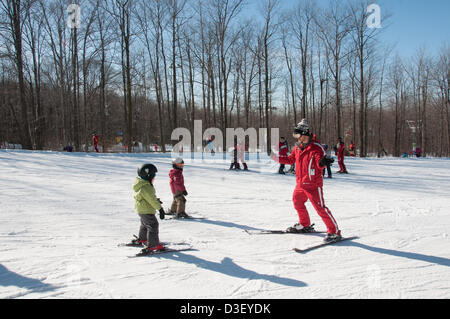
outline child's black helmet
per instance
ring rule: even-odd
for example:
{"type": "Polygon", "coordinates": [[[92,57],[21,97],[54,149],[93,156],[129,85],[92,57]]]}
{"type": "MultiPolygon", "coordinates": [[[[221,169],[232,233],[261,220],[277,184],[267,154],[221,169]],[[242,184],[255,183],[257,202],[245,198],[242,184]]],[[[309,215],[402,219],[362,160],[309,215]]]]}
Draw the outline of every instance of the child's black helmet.
{"type": "Polygon", "coordinates": [[[145,164],[140,168],[139,168],[137,172],[139,177],[140,177],[145,180],[150,181],[154,178],[158,170],[157,169],[155,165],[151,164],[145,164]]]}
{"type": "Polygon", "coordinates": [[[308,121],[305,119],[301,119],[303,120],[299,123],[297,125],[294,129],[294,134],[298,134],[303,136],[308,135],[310,136],[311,134],[309,127],[308,121]]]}

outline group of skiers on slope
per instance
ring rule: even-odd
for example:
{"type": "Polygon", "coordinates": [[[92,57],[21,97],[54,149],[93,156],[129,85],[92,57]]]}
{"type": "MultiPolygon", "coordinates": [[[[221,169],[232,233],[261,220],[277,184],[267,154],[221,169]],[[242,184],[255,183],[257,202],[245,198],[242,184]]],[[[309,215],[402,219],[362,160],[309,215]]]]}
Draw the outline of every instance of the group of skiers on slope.
{"type": "MultiPolygon", "coordinates": [[[[95,151],[98,153],[100,152],[98,148],[99,138],[99,136],[94,132],[92,135],[92,143],[95,151]]],[[[70,152],[70,153],[74,151],[74,147],[71,145],[66,145],[63,149],[63,151],[70,152]]]]}
{"type": "MultiPolygon", "coordinates": [[[[340,136],[337,141],[339,143],[334,147],[338,160],[340,170],[335,173],[342,174],[348,174],[347,168],[344,163],[345,151],[345,144],[340,136]]],[[[289,148],[288,143],[285,137],[281,137],[278,146],[278,156],[281,158],[287,158],[289,155],[289,148]]],[[[323,171],[323,177],[327,172],[328,178],[332,178],[331,166],[334,161],[328,148],[328,145],[324,144],[322,146],[324,149],[329,160],[330,160],[326,167],[323,171]]],[[[278,173],[284,175],[286,174],[285,168],[285,164],[280,164],[279,168],[278,173]]],[[[288,173],[295,173],[295,162],[289,170],[288,173]]],[[[349,150],[351,155],[354,150],[354,146],[353,141],[349,150]]],[[[312,135],[313,140],[317,140],[315,136],[316,135],[312,135]]]]}
{"type": "MultiPolygon", "coordinates": [[[[310,131],[308,122],[304,119],[295,127],[293,135],[298,141],[289,157],[283,152],[284,156],[278,156],[273,155],[272,159],[283,165],[295,165],[296,177],[296,187],[293,194],[293,204],[298,214],[299,222],[285,230],[289,233],[311,233],[315,231],[310,219],[305,203],[309,200],[318,214],[322,219],[327,229],[327,234],[323,241],[328,242],[333,242],[341,239],[341,232],[336,221],[328,207],[326,206],[323,191],[323,170],[333,161],[327,154],[325,150],[310,131]]],[[[158,211],[161,219],[165,219],[165,212],[161,205],[163,203],[157,198],[153,183],[158,169],[152,164],[144,164],[138,171],[138,175],[133,186],[136,211],[139,215],[141,220],[139,235],[131,244],[144,247],[140,254],[150,254],[155,251],[164,250],[164,246],[159,242],[159,224],[155,216],[158,211]]],[[[186,218],[190,217],[184,212],[187,193],[184,184],[183,172],[184,162],[179,158],[172,162],[173,168],[169,173],[171,189],[174,199],[169,213],[175,213],[177,218],[186,218]]]]}
{"type": "MultiPolygon", "coordinates": [[[[155,178],[158,171],[155,165],[151,164],[146,164],[138,169],[138,174],[133,185],[135,204],[135,211],[140,215],[141,225],[139,231],[139,236],[131,242],[132,245],[144,247],[140,254],[145,254],[160,250],[164,250],[164,246],[159,242],[159,224],[155,214],[159,212],[160,219],[164,219],[166,214],[162,206],[162,202],[157,198],[154,183],[155,178]]],[[[186,197],[188,194],[185,187],[183,174],[184,162],[180,157],[172,161],[173,168],[169,173],[171,191],[173,196],[173,201],[171,207],[167,213],[169,215],[174,215],[176,219],[183,218],[189,218],[185,211],[186,197]]]]}
{"type": "MultiPolygon", "coordinates": [[[[234,146],[230,149],[231,157],[231,164],[229,170],[241,170],[241,164],[242,162],[243,170],[248,171],[248,166],[246,162],[245,161],[245,146],[241,145],[238,141],[237,137],[235,135],[234,142],[234,146]]],[[[206,141],[206,146],[210,151],[212,155],[215,155],[215,152],[213,142],[215,138],[214,136],[210,136],[206,141]]]]}

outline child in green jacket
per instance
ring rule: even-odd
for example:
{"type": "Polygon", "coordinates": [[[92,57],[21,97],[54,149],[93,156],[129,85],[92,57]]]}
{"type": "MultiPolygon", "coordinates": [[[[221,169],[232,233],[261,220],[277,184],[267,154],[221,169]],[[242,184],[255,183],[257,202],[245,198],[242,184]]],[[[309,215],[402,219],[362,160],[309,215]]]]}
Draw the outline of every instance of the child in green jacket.
{"type": "Polygon", "coordinates": [[[153,185],[153,182],[157,172],[157,168],[152,164],[144,164],[138,171],[138,175],[133,186],[135,203],[135,211],[139,214],[141,222],[138,239],[134,242],[137,244],[144,245],[145,248],[141,251],[141,254],[148,254],[158,250],[165,250],[159,239],[159,224],[155,215],[157,211],[159,211],[161,219],[164,219],[165,214],[160,201],[156,196],[155,189],[153,185]]]}

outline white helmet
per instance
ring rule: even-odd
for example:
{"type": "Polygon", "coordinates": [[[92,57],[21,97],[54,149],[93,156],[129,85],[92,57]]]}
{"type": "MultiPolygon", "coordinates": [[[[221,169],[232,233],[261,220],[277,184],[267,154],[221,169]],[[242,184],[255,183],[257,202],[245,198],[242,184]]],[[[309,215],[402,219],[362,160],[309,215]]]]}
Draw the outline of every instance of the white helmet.
{"type": "Polygon", "coordinates": [[[172,164],[184,164],[184,162],[182,158],[179,157],[177,158],[173,160],[172,159],[172,164]]]}

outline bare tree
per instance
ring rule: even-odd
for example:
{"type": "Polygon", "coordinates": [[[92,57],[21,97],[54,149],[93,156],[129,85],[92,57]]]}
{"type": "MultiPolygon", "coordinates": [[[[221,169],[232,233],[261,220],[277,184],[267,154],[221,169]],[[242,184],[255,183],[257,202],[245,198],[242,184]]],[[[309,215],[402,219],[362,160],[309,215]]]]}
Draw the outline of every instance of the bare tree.
{"type": "Polygon", "coordinates": [[[173,107],[172,111],[173,121],[173,126],[174,128],[178,127],[179,122],[178,117],[178,110],[177,75],[177,50],[178,34],[180,25],[179,18],[182,11],[186,3],[186,0],[168,0],[168,8],[170,13],[171,21],[172,43],[172,60],[171,65],[173,81],[172,86],[173,84],[173,107]]]}
{"type": "Polygon", "coordinates": [[[403,117],[401,104],[404,97],[403,92],[404,94],[404,67],[399,57],[397,56],[391,65],[389,73],[389,78],[392,90],[394,97],[394,139],[393,152],[394,156],[399,157],[400,155],[401,139],[402,121],[403,117]]]}
{"type": "Polygon", "coordinates": [[[270,61],[269,48],[279,25],[278,21],[276,21],[274,16],[281,3],[277,0],[266,0],[264,4],[263,15],[264,20],[264,24],[262,38],[263,51],[264,71],[264,81],[265,103],[265,126],[267,129],[266,142],[267,148],[267,152],[270,156],[271,152],[270,146],[271,144],[270,115],[271,115],[270,92],[269,84],[270,80],[269,59],[270,61]]]}
{"type": "Polygon", "coordinates": [[[370,14],[367,10],[369,2],[365,0],[350,4],[351,22],[354,29],[351,33],[353,41],[355,55],[358,62],[359,76],[357,84],[359,88],[359,98],[360,106],[359,113],[360,157],[367,157],[368,130],[367,113],[368,102],[365,97],[369,94],[367,79],[366,69],[368,62],[372,61],[375,53],[375,47],[376,36],[379,29],[369,27],[367,23],[370,14]]]}
{"type": "Polygon", "coordinates": [[[341,94],[342,76],[342,72],[345,62],[345,56],[350,53],[345,50],[345,43],[351,30],[350,15],[346,7],[339,1],[333,0],[328,8],[319,15],[314,18],[317,29],[317,34],[322,41],[325,48],[328,66],[334,81],[336,113],[336,135],[342,136],[342,98],[341,94]]]}
{"type": "Polygon", "coordinates": [[[145,45],[150,62],[152,71],[158,108],[160,140],[164,153],[165,151],[165,136],[163,112],[163,105],[164,103],[163,98],[162,79],[160,67],[160,58],[162,42],[162,36],[161,27],[164,22],[165,14],[163,2],[158,0],[151,3],[147,1],[141,1],[137,15],[140,23],[142,41],[145,45]]]}
{"type": "Polygon", "coordinates": [[[56,76],[55,83],[55,87],[58,93],[59,102],[56,107],[56,114],[58,130],[57,135],[59,145],[70,143],[72,137],[69,125],[70,113],[68,107],[68,85],[67,56],[67,50],[65,8],[62,3],[54,2],[47,5],[42,0],[39,4],[45,21],[45,28],[48,38],[47,42],[50,47],[56,76]]]}
{"type": "Polygon", "coordinates": [[[32,0],[4,0],[0,2],[0,10],[6,19],[1,24],[1,28],[6,31],[6,36],[11,38],[14,51],[11,57],[13,60],[16,68],[18,84],[18,88],[21,113],[21,138],[23,148],[30,149],[33,147],[31,139],[30,125],[28,115],[28,105],[26,97],[26,89],[24,71],[23,40],[23,22],[28,19],[29,8],[32,4],[32,0]]]}
{"type": "Polygon", "coordinates": [[[284,51],[284,55],[289,75],[290,97],[292,105],[294,119],[294,123],[298,123],[297,119],[296,96],[295,85],[294,81],[293,58],[290,56],[288,46],[288,37],[287,28],[285,27],[282,32],[282,44],[284,51]]]}
{"type": "Polygon", "coordinates": [[[291,23],[291,27],[296,39],[296,47],[300,53],[300,66],[302,77],[302,88],[301,111],[301,118],[307,118],[308,83],[307,78],[311,59],[310,55],[312,52],[311,47],[312,43],[311,39],[313,30],[312,31],[316,8],[311,0],[307,0],[299,3],[297,7],[291,23]]]}
{"type": "Polygon", "coordinates": [[[228,88],[228,80],[230,72],[232,69],[231,61],[230,61],[232,52],[231,49],[238,38],[239,30],[233,30],[231,25],[233,21],[240,12],[242,8],[244,0],[212,0],[209,4],[208,11],[209,17],[213,25],[217,58],[217,65],[218,85],[222,131],[224,131],[227,126],[228,88]]]}
{"type": "Polygon", "coordinates": [[[31,5],[27,7],[28,12],[27,14],[28,18],[24,23],[24,30],[25,42],[31,52],[32,60],[31,72],[29,70],[30,93],[31,95],[33,120],[34,142],[36,149],[42,149],[44,141],[45,117],[43,109],[41,93],[42,79],[41,75],[42,69],[42,63],[43,49],[45,41],[45,35],[43,31],[44,20],[38,6],[36,5],[31,5]]]}
{"type": "Polygon", "coordinates": [[[131,72],[131,43],[132,39],[131,26],[132,23],[131,18],[131,13],[133,5],[133,0],[115,0],[111,4],[110,13],[116,21],[119,31],[121,43],[121,60],[123,80],[124,102],[125,121],[127,130],[127,138],[128,152],[132,152],[133,132],[133,114],[131,72]]]}
{"type": "Polygon", "coordinates": [[[446,153],[449,158],[450,154],[450,85],[450,48],[447,44],[446,46],[442,47],[438,61],[435,68],[434,75],[434,82],[435,82],[439,92],[439,109],[441,128],[440,127],[441,134],[440,143],[441,145],[440,156],[445,156],[446,153]]]}

